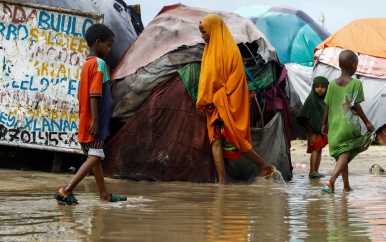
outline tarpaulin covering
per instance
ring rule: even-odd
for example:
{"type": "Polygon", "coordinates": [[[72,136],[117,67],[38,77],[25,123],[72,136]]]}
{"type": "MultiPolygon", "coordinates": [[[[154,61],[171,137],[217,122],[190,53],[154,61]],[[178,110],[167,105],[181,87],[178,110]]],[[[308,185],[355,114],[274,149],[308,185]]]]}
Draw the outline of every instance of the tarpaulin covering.
{"type": "MultiPolygon", "coordinates": [[[[114,68],[126,50],[137,37],[137,33],[132,23],[132,12],[134,6],[126,5],[124,1],[120,0],[80,0],[82,1],[66,0],[55,1],[51,0],[20,0],[17,2],[25,2],[41,4],[53,7],[78,10],[94,13],[100,13],[104,14],[104,24],[108,26],[115,34],[115,41],[108,56],[105,59],[110,68],[114,68]]],[[[140,12],[134,11],[136,27],[139,30],[142,25],[140,17],[140,12]]],[[[137,5],[136,10],[140,7],[137,5]]]]}
{"type": "MultiPolygon", "coordinates": [[[[111,85],[111,93],[113,101],[112,104],[112,112],[111,117],[122,122],[124,122],[137,111],[140,107],[149,97],[154,87],[174,74],[183,66],[189,63],[201,61],[204,45],[198,45],[193,47],[181,47],[180,49],[170,52],[150,63],[145,67],[141,68],[133,74],[128,76],[121,80],[114,80],[111,85]]],[[[137,57],[141,60],[142,56],[137,57]]],[[[118,68],[124,68],[122,66],[118,68]]]]}
{"type": "Polygon", "coordinates": [[[274,47],[275,48],[281,63],[297,63],[306,66],[313,66],[314,62],[313,57],[313,52],[314,48],[330,35],[330,34],[319,25],[303,11],[280,6],[269,7],[263,6],[248,5],[242,7],[234,12],[251,19],[267,38],[274,47]]]}
{"type": "Polygon", "coordinates": [[[147,65],[169,52],[174,50],[183,45],[190,46],[194,46],[200,43],[205,44],[198,29],[199,21],[208,14],[217,14],[223,18],[234,38],[237,43],[249,43],[255,41],[259,41],[260,53],[266,61],[276,60],[274,49],[266,39],[264,35],[247,19],[241,17],[235,13],[196,8],[185,6],[181,4],[178,4],[164,7],[161,11],[146,27],[139,37],[130,47],[126,52],[112,75],[112,79],[120,79],[135,73],[138,69],[147,65]]]}
{"type": "MultiPolygon", "coordinates": [[[[166,182],[173,181],[204,182],[215,182],[217,177],[210,146],[207,136],[206,119],[205,115],[195,110],[191,97],[188,93],[180,76],[175,74],[155,88],[150,98],[141,107],[124,125],[119,131],[107,144],[105,148],[106,157],[103,163],[104,171],[107,176],[146,181],[161,181],[166,182]]],[[[251,130],[254,150],[269,162],[277,167],[285,180],[290,180],[292,176],[291,167],[289,161],[289,153],[283,126],[283,118],[280,111],[268,122],[264,128],[252,128],[251,130]]],[[[237,160],[226,160],[226,172],[230,181],[252,181],[259,173],[258,167],[244,157],[237,160]]]]}
{"type": "Polygon", "coordinates": [[[364,19],[357,19],[353,21],[339,30],[317,46],[315,49],[315,52],[319,50],[323,49],[327,47],[339,47],[351,50],[355,52],[372,56],[382,58],[386,58],[386,50],[385,46],[386,40],[386,18],[368,18],[364,19]]]}
{"type": "MultiPolygon", "coordinates": [[[[112,120],[119,120],[123,125],[107,143],[105,148],[106,158],[104,168],[107,175],[113,177],[123,177],[136,180],[167,181],[215,182],[217,177],[206,127],[206,117],[195,109],[194,95],[198,80],[199,63],[201,62],[204,44],[198,29],[199,19],[210,13],[218,13],[225,21],[238,42],[242,41],[243,46],[252,43],[251,47],[262,60],[261,65],[274,62],[274,68],[267,68],[274,73],[269,74],[273,80],[267,80],[263,83],[270,83],[274,86],[282,69],[273,48],[265,41],[264,37],[256,27],[248,20],[234,13],[218,12],[204,9],[192,8],[178,4],[166,7],[160,13],[145,29],[125,54],[119,63],[113,75],[114,80],[111,87],[113,102],[112,120]]],[[[280,129],[270,125],[263,133],[272,132],[271,138],[279,136],[286,145],[285,149],[269,146],[264,156],[275,165],[288,181],[292,176],[289,149],[286,133],[288,129],[283,120],[280,129]],[[285,158],[277,160],[277,156],[285,158]],[[288,155],[283,156],[282,152],[288,155]]],[[[255,165],[242,177],[230,174],[237,174],[237,169],[226,168],[230,175],[230,180],[250,180],[259,173],[258,169],[255,165]]],[[[272,99],[284,103],[289,100],[283,100],[281,88],[277,87],[270,95],[272,99]]],[[[286,105],[279,106],[276,110],[269,110],[270,118],[266,123],[277,114],[283,119],[282,111],[286,105]]],[[[268,143],[260,143],[261,147],[265,147],[268,143]]],[[[269,144],[277,142],[270,139],[269,144]]],[[[240,170],[244,169],[241,163],[240,170]]],[[[258,75],[255,81],[259,81],[258,75]]]]}
{"type": "MultiPolygon", "coordinates": [[[[291,180],[292,176],[291,168],[288,164],[288,160],[290,159],[288,150],[289,148],[285,139],[285,131],[283,128],[283,117],[279,111],[265,126],[264,128],[251,128],[252,141],[253,149],[264,159],[274,165],[281,173],[284,180],[291,180]]],[[[227,160],[226,165],[226,170],[231,179],[236,180],[245,180],[249,181],[259,174],[257,166],[245,157],[243,157],[236,161],[232,160],[227,160]]]]}
{"type": "Polygon", "coordinates": [[[303,11],[281,6],[262,6],[248,5],[242,7],[235,12],[252,20],[268,39],[275,48],[280,61],[285,64],[288,71],[288,78],[289,84],[286,91],[291,98],[291,119],[294,124],[291,135],[293,139],[306,137],[305,132],[303,127],[297,125],[295,119],[303,105],[305,99],[310,92],[312,80],[312,68],[314,64],[314,48],[330,35],[330,34],[303,11]]]}
{"type": "Polygon", "coordinates": [[[194,109],[191,98],[179,76],[176,72],[172,77],[156,87],[152,95],[107,144],[105,151],[106,157],[104,163],[105,174],[109,176],[130,178],[136,180],[175,181],[214,182],[216,174],[209,142],[206,131],[206,117],[194,109]]]}

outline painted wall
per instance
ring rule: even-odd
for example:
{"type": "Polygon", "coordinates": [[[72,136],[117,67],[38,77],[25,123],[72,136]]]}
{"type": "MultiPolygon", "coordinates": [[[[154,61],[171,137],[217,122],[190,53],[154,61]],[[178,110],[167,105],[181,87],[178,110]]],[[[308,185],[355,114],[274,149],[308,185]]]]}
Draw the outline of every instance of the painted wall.
{"type": "Polygon", "coordinates": [[[16,4],[9,1],[0,1],[0,8],[0,140],[0,144],[80,153],[80,147],[77,141],[78,123],[78,102],[77,97],[81,67],[89,51],[85,38],[85,31],[91,24],[103,21],[103,15],[97,14],[90,14],[78,11],[68,11],[58,8],[42,8],[38,5],[22,4],[16,4]]]}

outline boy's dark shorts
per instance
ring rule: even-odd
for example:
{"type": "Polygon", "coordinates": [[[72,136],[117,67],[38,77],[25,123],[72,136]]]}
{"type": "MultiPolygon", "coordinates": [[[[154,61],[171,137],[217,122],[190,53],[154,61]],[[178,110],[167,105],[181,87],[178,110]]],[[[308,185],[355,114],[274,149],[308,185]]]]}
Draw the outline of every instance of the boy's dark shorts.
{"type": "Polygon", "coordinates": [[[102,161],[105,157],[105,155],[103,150],[104,142],[105,141],[93,141],[95,142],[81,143],[80,144],[82,149],[85,155],[94,156],[100,157],[102,161]]]}

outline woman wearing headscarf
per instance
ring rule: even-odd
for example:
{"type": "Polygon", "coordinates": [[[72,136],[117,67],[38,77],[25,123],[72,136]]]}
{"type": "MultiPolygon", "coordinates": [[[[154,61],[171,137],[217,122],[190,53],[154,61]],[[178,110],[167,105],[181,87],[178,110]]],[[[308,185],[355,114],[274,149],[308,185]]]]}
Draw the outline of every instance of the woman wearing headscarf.
{"type": "Polygon", "coordinates": [[[205,113],[207,118],[208,135],[211,143],[213,156],[220,184],[226,184],[227,182],[224,165],[224,158],[232,159],[236,159],[244,155],[252,161],[259,167],[261,176],[268,180],[270,180],[275,171],[275,167],[262,159],[252,148],[251,134],[250,131],[249,96],[245,73],[241,54],[235,41],[224,21],[219,15],[211,14],[200,20],[199,29],[206,44],[203,54],[196,106],[197,110],[205,113]]]}

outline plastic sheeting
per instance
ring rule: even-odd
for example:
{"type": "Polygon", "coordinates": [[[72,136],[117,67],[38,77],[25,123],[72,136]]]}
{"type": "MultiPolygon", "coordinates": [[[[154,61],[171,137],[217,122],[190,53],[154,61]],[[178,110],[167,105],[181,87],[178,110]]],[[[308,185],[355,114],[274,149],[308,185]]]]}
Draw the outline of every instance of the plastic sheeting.
{"type": "MultiPolygon", "coordinates": [[[[290,163],[287,161],[290,160],[288,147],[285,138],[285,133],[283,127],[283,118],[281,112],[278,112],[265,126],[264,128],[251,128],[252,142],[253,148],[263,159],[272,164],[281,172],[284,180],[291,180],[292,174],[290,163]]],[[[226,170],[229,177],[234,180],[244,180],[249,181],[259,174],[259,170],[257,166],[245,157],[243,157],[235,161],[231,160],[227,160],[226,165],[226,170]]]]}
{"type": "Polygon", "coordinates": [[[315,48],[315,52],[324,49],[328,47],[340,47],[344,48],[349,49],[355,52],[368,55],[385,59],[386,57],[386,50],[385,46],[386,42],[386,18],[369,18],[365,19],[357,19],[340,29],[335,33],[321,43],[315,48]]]}
{"type": "MultiPolygon", "coordinates": [[[[177,73],[163,82],[154,89],[152,95],[107,144],[105,148],[106,157],[103,163],[105,174],[111,177],[117,177],[143,181],[161,181],[168,182],[172,181],[205,182],[215,182],[217,175],[212,157],[211,148],[207,134],[206,119],[205,115],[196,111],[192,103],[192,99],[179,75],[177,73]]],[[[288,154],[290,149],[286,144],[281,114],[279,111],[263,129],[252,128],[253,147],[255,151],[278,168],[284,179],[288,180],[292,177],[288,154]]],[[[251,161],[242,159],[231,161],[226,161],[226,171],[231,181],[251,181],[260,171],[251,161]]]]}
{"type": "Polygon", "coordinates": [[[112,104],[112,118],[124,122],[137,111],[140,107],[149,97],[154,87],[174,74],[183,66],[189,63],[196,62],[201,62],[204,45],[199,45],[191,48],[181,48],[177,51],[173,51],[165,55],[143,68],[141,68],[134,74],[128,76],[121,80],[115,80],[111,85],[111,93],[113,101],[112,104]]]}
{"type": "Polygon", "coordinates": [[[297,63],[304,66],[313,66],[314,62],[313,49],[331,34],[329,33],[320,26],[305,13],[303,11],[280,6],[276,6],[272,7],[248,5],[241,8],[235,11],[237,13],[252,20],[263,34],[267,37],[271,44],[274,46],[279,57],[280,62],[285,63],[297,63]]]}
{"type": "MultiPolygon", "coordinates": [[[[27,2],[68,9],[80,10],[88,12],[104,14],[104,24],[110,27],[115,34],[115,42],[109,54],[105,59],[110,68],[114,68],[126,50],[137,37],[137,34],[132,23],[131,18],[132,6],[124,5],[124,2],[120,0],[117,1],[113,0],[83,0],[79,1],[71,0],[62,0],[58,1],[48,0],[21,0],[18,2],[27,2]]],[[[137,24],[143,25],[137,12],[136,17],[137,24]]]]}
{"type": "Polygon", "coordinates": [[[306,139],[306,133],[305,128],[297,124],[296,119],[303,105],[311,90],[313,77],[313,68],[304,66],[294,63],[289,63],[284,65],[288,71],[288,86],[286,86],[286,90],[291,102],[291,119],[293,126],[291,129],[291,139],[306,139]]]}
{"type": "Polygon", "coordinates": [[[174,75],[156,87],[151,96],[142,106],[125,124],[119,131],[107,144],[105,148],[106,157],[104,162],[104,170],[106,175],[114,177],[122,177],[136,180],[161,181],[176,181],[215,182],[216,173],[206,130],[206,117],[196,111],[181,79],[178,74],[174,75]]]}
{"type": "Polygon", "coordinates": [[[196,8],[185,6],[181,4],[178,4],[164,7],[161,11],[146,27],[135,42],[131,45],[122,58],[112,75],[112,79],[121,79],[136,72],[139,68],[144,67],[166,54],[182,46],[194,46],[201,43],[205,44],[198,29],[199,21],[207,15],[214,13],[220,15],[224,20],[237,43],[250,43],[257,40],[259,47],[259,54],[267,61],[271,60],[276,61],[276,55],[273,48],[262,33],[247,19],[241,17],[237,14],[229,12],[216,11],[207,9],[196,8]]]}

